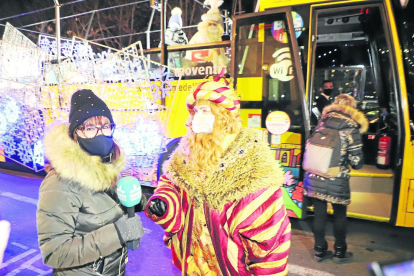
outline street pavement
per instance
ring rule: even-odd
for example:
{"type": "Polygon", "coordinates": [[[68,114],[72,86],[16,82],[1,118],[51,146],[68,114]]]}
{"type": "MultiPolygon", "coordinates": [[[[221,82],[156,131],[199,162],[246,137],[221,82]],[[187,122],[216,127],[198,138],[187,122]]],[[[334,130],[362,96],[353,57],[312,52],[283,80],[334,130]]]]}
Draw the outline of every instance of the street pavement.
{"type": "MultiPolygon", "coordinates": [[[[414,229],[397,227],[384,223],[379,223],[361,220],[349,219],[348,247],[355,254],[352,262],[344,264],[334,264],[330,259],[320,263],[313,262],[313,238],[311,230],[312,216],[304,220],[292,219],[292,245],[289,260],[289,275],[300,276],[316,275],[321,276],[369,276],[367,267],[371,261],[390,261],[410,257],[414,258],[414,229]]],[[[51,275],[51,268],[43,265],[37,241],[36,226],[36,207],[41,179],[31,175],[0,173],[0,218],[11,222],[12,228],[9,243],[5,253],[3,263],[0,267],[0,275],[10,276],[17,275],[51,275]]],[[[161,276],[177,276],[182,274],[172,265],[170,250],[165,247],[162,241],[163,232],[161,228],[153,223],[141,213],[140,214],[146,234],[142,239],[140,248],[135,251],[129,251],[129,258],[126,275],[161,276]]],[[[332,221],[329,221],[327,229],[327,238],[329,245],[333,247],[332,221]]]]}

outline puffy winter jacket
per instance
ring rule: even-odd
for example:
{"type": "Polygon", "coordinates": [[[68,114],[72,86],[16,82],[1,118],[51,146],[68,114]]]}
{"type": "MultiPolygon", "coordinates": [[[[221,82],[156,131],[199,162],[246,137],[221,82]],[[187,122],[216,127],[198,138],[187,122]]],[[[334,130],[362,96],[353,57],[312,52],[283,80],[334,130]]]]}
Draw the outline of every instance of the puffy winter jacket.
{"type": "Polygon", "coordinates": [[[113,223],[125,214],[117,201],[107,193],[116,181],[122,166],[123,157],[113,163],[102,163],[99,157],[87,155],[68,135],[68,126],[60,125],[53,128],[45,137],[45,153],[54,169],[49,173],[41,185],[37,213],[37,226],[39,243],[44,263],[54,268],[53,275],[97,275],[94,270],[94,266],[101,264],[102,275],[124,275],[127,250],[121,243],[113,223]]]}
{"type": "MultiPolygon", "coordinates": [[[[350,204],[350,196],[349,175],[350,171],[349,164],[355,169],[360,169],[364,163],[363,158],[361,134],[367,131],[369,124],[364,114],[358,110],[350,106],[333,104],[324,108],[322,116],[315,130],[320,130],[326,127],[339,130],[341,145],[341,157],[339,162],[340,172],[337,177],[331,178],[327,178],[311,173],[307,172],[305,176],[304,185],[304,194],[308,196],[320,199],[329,202],[339,204],[350,204]]],[[[318,155],[313,158],[317,159],[318,155]]]]}

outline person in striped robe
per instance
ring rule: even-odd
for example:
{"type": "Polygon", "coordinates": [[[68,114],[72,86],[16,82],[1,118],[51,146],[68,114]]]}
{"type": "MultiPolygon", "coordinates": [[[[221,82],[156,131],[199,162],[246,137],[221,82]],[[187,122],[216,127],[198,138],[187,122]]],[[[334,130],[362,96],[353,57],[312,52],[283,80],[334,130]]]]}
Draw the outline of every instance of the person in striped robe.
{"type": "Polygon", "coordinates": [[[171,250],[174,265],[180,269],[184,275],[200,276],[257,275],[288,275],[287,264],[290,246],[291,226],[284,204],[280,187],[283,182],[283,173],[271,152],[267,143],[259,139],[257,129],[242,128],[238,117],[240,105],[235,92],[228,83],[216,77],[199,85],[187,98],[187,106],[190,112],[190,117],[187,123],[188,134],[182,138],[179,145],[164,166],[165,175],[161,177],[153,196],[149,200],[145,210],[147,216],[165,229],[164,241],[171,250]]]}

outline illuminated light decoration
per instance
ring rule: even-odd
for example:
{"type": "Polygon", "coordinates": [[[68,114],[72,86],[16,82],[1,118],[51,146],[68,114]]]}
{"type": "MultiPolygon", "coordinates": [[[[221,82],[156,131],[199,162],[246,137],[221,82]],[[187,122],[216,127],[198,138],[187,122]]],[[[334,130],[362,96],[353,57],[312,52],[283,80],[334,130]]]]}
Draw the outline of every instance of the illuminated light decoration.
{"type": "Polygon", "coordinates": [[[0,121],[0,140],[3,145],[5,156],[23,165],[36,171],[43,169],[44,161],[43,139],[46,126],[57,120],[67,122],[71,96],[76,90],[82,88],[91,89],[106,102],[111,111],[117,127],[115,136],[121,146],[125,151],[128,163],[125,173],[152,181],[159,153],[166,150],[166,142],[165,131],[171,110],[159,103],[167,96],[173,101],[181,76],[175,81],[165,73],[172,70],[150,61],[143,56],[141,43],[137,42],[119,51],[107,48],[103,45],[99,45],[104,51],[96,54],[92,48],[92,42],[75,38],[72,42],[62,41],[62,56],[67,57],[58,64],[51,62],[56,59],[56,42],[53,38],[39,40],[39,48],[8,23],[3,39],[0,43],[0,112],[6,119],[0,121]],[[13,114],[8,121],[4,111],[5,106],[8,113],[13,114]],[[155,90],[161,93],[154,94],[155,90]]]}
{"type": "Polygon", "coordinates": [[[165,142],[162,138],[163,134],[163,130],[155,119],[141,117],[135,122],[133,124],[122,127],[116,130],[114,134],[114,138],[119,141],[122,145],[124,150],[128,153],[129,156],[145,156],[158,155],[161,150],[165,149],[165,142]]]}
{"type": "MultiPolygon", "coordinates": [[[[167,96],[175,97],[175,92],[171,83],[173,79],[169,77],[167,68],[155,63],[151,63],[138,53],[142,50],[140,42],[135,43],[119,51],[107,50],[97,54],[92,51],[90,46],[86,41],[74,47],[74,55],[65,60],[54,70],[60,72],[59,76],[62,89],[60,101],[64,108],[57,108],[57,104],[53,105],[51,113],[56,113],[56,117],[67,117],[70,96],[74,91],[73,86],[89,87],[106,102],[112,112],[117,127],[114,136],[126,153],[128,163],[126,171],[131,175],[142,177],[149,174],[142,171],[155,167],[159,153],[165,151],[165,138],[164,134],[170,110],[157,102],[167,96]],[[146,66],[150,66],[153,70],[148,70],[146,66]]],[[[55,103],[60,100],[53,91],[54,87],[49,87],[50,91],[46,93],[55,97],[55,103]]]]}
{"type": "Polygon", "coordinates": [[[11,99],[10,99],[3,105],[5,105],[2,109],[4,113],[6,116],[7,123],[11,124],[16,123],[16,122],[19,118],[20,109],[19,108],[15,100],[11,99]]]}
{"type": "MultiPolygon", "coordinates": [[[[39,35],[38,43],[38,47],[47,53],[56,56],[57,50],[57,45],[56,38],[51,36],[39,35]]],[[[77,46],[82,43],[82,42],[78,40],[76,42],[75,40],[63,39],[61,37],[61,56],[66,57],[71,57],[77,46]]]]}
{"type": "Polygon", "coordinates": [[[6,133],[7,129],[7,122],[6,117],[2,114],[4,113],[0,113],[0,136],[4,135],[6,133]]]}
{"type": "Polygon", "coordinates": [[[162,68],[163,69],[159,71],[161,72],[157,72],[150,77],[151,81],[151,89],[153,93],[152,94],[154,100],[158,100],[165,97],[169,96],[169,91],[171,91],[173,86],[172,86],[171,82],[173,81],[173,78],[170,78],[170,75],[166,68],[162,68]]]}
{"type": "MultiPolygon", "coordinates": [[[[19,117],[20,110],[15,100],[11,98],[3,100],[0,104],[0,136],[5,134],[8,130],[9,129],[13,127],[12,125],[16,123],[19,118],[19,117]]],[[[2,98],[1,96],[0,99],[2,98]]]]}
{"type": "Polygon", "coordinates": [[[11,156],[15,155],[17,150],[17,145],[12,135],[3,135],[1,138],[4,151],[5,155],[10,158],[11,158],[11,156]]]}
{"type": "Polygon", "coordinates": [[[5,118],[0,124],[3,131],[0,134],[0,140],[4,149],[4,155],[10,159],[36,171],[41,169],[33,163],[33,147],[35,143],[43,138],[44,133],[43,112],[43,108],[40,98],[40,91],[43,80],[42,73],[44,62],[49,60],[48,55],[37,47],[33,42],[22,34],[11,25],[7,23],[0,45],[0,112],[5,118]]]}
{"type": "Polygon", "coordinates": [[[33,159],[33,154],[31,146],[28,141],[25,141],[25,140],[18,144],[17,153],[23,163],[26,164],[30,163],[33,159]]]}
{"type": "Polygon", "coordinates": [[[45,162],[44,157],[44,151],[43,144],[41,140],[39,140],[34,144],[33,153],[34,162],[39,165],[44,166],[45,162]]]}

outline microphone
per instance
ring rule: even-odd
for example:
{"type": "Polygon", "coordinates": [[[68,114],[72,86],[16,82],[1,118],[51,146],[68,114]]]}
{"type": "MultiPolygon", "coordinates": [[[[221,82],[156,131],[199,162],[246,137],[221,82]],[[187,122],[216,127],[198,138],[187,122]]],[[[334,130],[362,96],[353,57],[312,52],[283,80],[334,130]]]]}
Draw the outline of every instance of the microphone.
{"type": "MultiPolygon", "coordinates": [[[[142,193],[141,186],[138,180],[130,175],[126,177],[122,178],[118,181],[117,186],[117,191],[118,197],[122,205],[126,207],[128,216],[130,218],[135,216],[135,208],[134,206],[140,203],[142,197],[142,193]]],[[[131,241],[127,244],[129,249],[134,250],[139,247],[139,240],[131,241]]]]}

